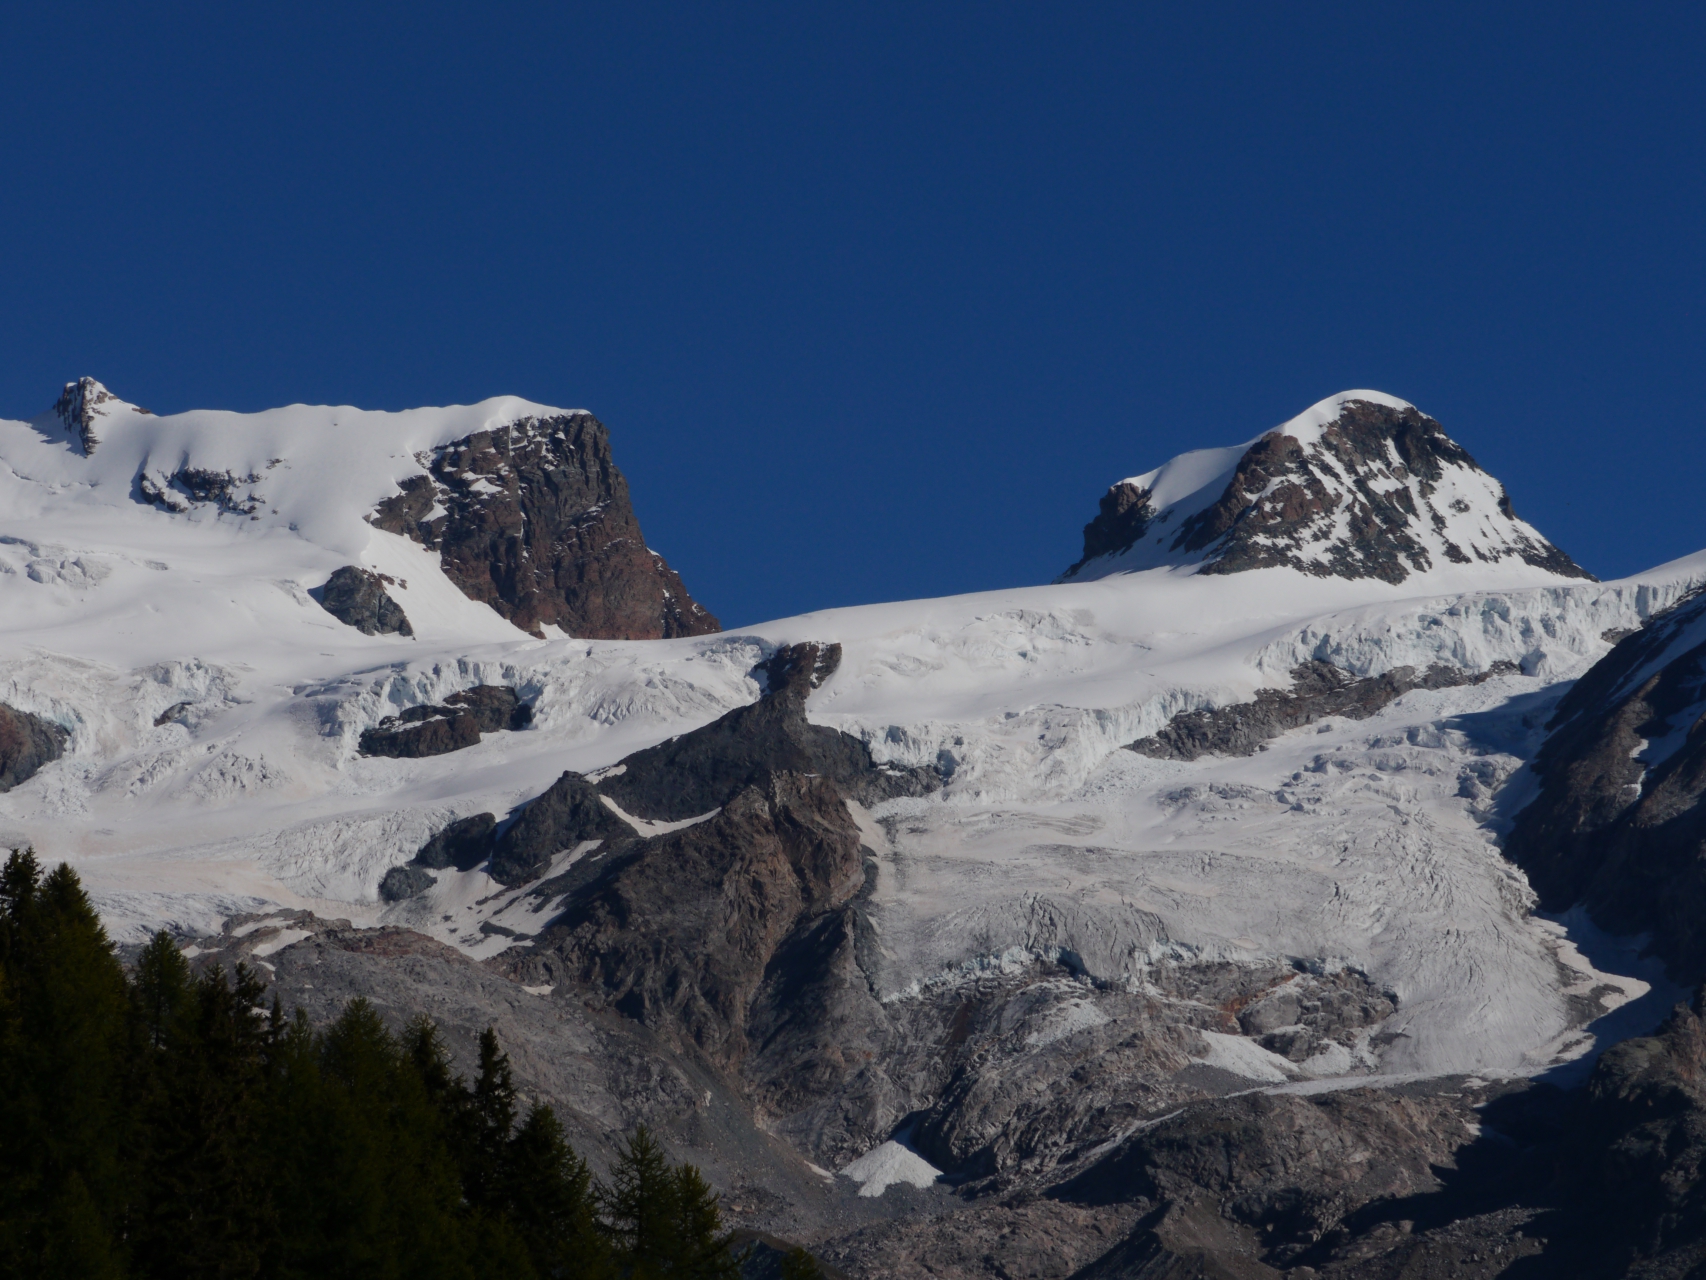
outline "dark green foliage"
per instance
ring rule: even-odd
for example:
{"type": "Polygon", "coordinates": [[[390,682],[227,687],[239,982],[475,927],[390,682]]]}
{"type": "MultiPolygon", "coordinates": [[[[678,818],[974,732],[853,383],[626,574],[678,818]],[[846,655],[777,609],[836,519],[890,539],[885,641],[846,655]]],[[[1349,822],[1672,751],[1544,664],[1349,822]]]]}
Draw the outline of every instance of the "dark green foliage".
{"type": "Polygon", "coordinates": [[[717,1198],[692,1165],[670,1166],[663,1151],[645,1127],[639,1126],[620,1152],[608,1188],[602,1196],[620,1272],[634,1280],[659,1280],[663,1277],[735,1277],[739,1270],[721,1228],[717,1198]]]}
{"type": "Polygon", "coordinates": [[[356,1000],[323,1032],[263,1001],[266,986],[243,966],[194,974],[168,934],[156,935],[127,976],[69,866],[44,875],[32,853],[15,851],[0,870],[0,1194],[0,1278],[50,1276],[76,1280],[338,1280],[646,1280],[731,1278],[738,1273],[711,1189],[692,1166],[672,1166],[644,1128],[625,1144],[607,1191],[572,1149],[551,1107],[533,1105],[520,1123],[511,1067],[491,1029],[481,1035],[474,1085],[455,1075],[438,1030],[423,1017],[396,1036],[366,1001],[356,1000]]]}
{"type": "Polygon", "coordinates": [[[782,1257],[781,1268],[782,1280],[824,1280],[824,1272],[814,1256],[804,1248],[796,1246],[782,1257]]]}
{"type": "Polygon", "coordinates": [[[127,1062],[128,1004],[125,976],[74,874],[64,865],[44,878],[32,853],[13,851],[0,874],[0,1082],[0,1274],[31,1275],[39,1258],[50,1274],[68,1277],[119,1276],[118,1249],[131,1172],[122,1156],[127,1120],[123,1084],[127,1062]]]}

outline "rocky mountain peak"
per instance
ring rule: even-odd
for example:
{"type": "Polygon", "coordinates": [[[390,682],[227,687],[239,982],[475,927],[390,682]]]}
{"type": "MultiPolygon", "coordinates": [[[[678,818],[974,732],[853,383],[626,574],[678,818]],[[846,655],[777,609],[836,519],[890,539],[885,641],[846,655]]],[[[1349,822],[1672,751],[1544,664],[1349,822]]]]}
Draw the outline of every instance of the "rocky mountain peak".
{"type": "Polygon", "coordinates": [[[1374,391],[1351,391],[1323,400],[1301,415],[1241,446],[1187,452],[1152,472],[1120,481],[1103,495],[1097,517],[1084,527],[1084,554],[1060,580],[1089,580],[1115,573],[1169,566],[1193,566],[1203,574],[1228,574],[1256,568],[1289,567],[1314,576],[1379,579],[1396,584],[1446,564],[1493,564],[1512,558],[1563,578],[1593,577],[1516,515],[1503,488],[1432,418],[1408,403],[1374,391]]]}
{"type": "Polygon", "coordinates": [[[150,411],[121,400],[94,378],[85,376],[65,384],[53,408],[53,412],[68,434],[79,443],[85,455],[93,454],[100,441],[100,422],[116,413],[127,411],[147,415],[150,411]]]}
{"type": "Polygon", "coordinates": [[[579,638],[648,639],[707,634],[721,630],[717,619],[690,596],[677,573],[644,542],[625,479],[613,461],[607,428],[591,414],[578,411],[518,419],[453,441],[416,456],[424,471],[401,482],[399,493],[381,502],[368,519],[378,528],[406,536],[439,553],[444,573],[470,598],[483,601],[523,630],[536,633],[549,624],[579,638]]]}

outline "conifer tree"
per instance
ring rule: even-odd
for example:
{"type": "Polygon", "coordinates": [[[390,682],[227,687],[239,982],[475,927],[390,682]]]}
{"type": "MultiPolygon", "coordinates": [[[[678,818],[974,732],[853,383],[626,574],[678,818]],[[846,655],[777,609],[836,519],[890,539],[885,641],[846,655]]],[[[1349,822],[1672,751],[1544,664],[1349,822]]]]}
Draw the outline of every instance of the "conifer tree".
{"type": "MultiPolygon", "coordinates": [[[[267,1164],[261,1148],[267,1026],[255,1015],[265,987],[241,964],[231,982],[217,965],[176,996],[176,1009],[162,1031],[166,1054],[155,1059],[156,1083],[148,1090],[147,1141],[143,1165],[145,1194],[133,1237],[141,1275],[198,1275],[240,1277],[257,1275],[273,1222],[267,1164]]],[[[152,982],[169,1001],[175,965],[156,953],[152,982]]]]}
{"type": "Polygon", "coordinates": [[[574,1153],[551,1106],[535,1105],[510,1142],[503,1197],[506,1212],[542,1280],[558,1280],[563,1277],[593,1280],[614,1275],[609,1248],[597,1224],[594,1181],[587,1164],[574,1153]]]}
{"type": "Polygon", "coordinates": [[[643,1124],[619,1149],[603,1204],[619,1269],[630,1280],[659,1280],[666,1276],[676,1253],[674,1199],[677,1184],[663,1151],[643,1124]]]}
{"type": "Polygon", "coordinates": [[[479,1067],[468,1114],[467,1157],[464,1180],[470,1202],[484,1209],[495,1209],[500,1205],[504,1189],[504,1169],[516,1112],[516,1094],[508,1056],[501,1051],[494,1029],[488,1026],[479,1039],[479,1067]]]}
{"type": "Polygon", "coordinates": [[[139,956],[133,980],[133,996],[146,1048],[158,1052],[167,1049],[169,1029],[182,1007],[190,987],[190,968],[177,945],[166,931],[162,930],[155,934],[139,956]]]}
{"type": "Polygon", "coordinates": [[[131,1186],[124,1154],[128,1116],[123,1085],[129,999],[125,975],[75,874],[64,864],[44,877],[32,851],[14,849],[0,872],[0,1166],[0,1262],[29,1275],[32,1259],[54,1258],[59,1273],[68,1277],[120,1274],[122,1228],[131,1186]]]}
{"type": "Polygon", "coordinates": [[[694,1165],[684,1163],[673,1171],[673,1185],[669,1199],[673,1215],[672,1244],[669,1275],[693,1280],[721,1280],[739,1276],[739,1266],[729,1247],[730,1242],[721,1225],[719,1198],[694,1165]]]}

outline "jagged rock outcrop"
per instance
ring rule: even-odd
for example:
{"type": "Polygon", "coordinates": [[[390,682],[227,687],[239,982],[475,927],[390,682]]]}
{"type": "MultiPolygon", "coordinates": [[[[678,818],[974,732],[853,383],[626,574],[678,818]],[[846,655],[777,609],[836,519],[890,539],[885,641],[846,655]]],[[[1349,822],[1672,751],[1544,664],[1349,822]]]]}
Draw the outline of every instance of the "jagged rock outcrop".
{"type": "Polygon", "coordinates": [[[1421,673],[1409,666],[1397,667],[1378,676],[1358,678],[1324,661],[1312,660],[1292,669],[1292,690],[1259,689],[1253,702],[1179,713],[1156,734],[1127,745],[1128,750],[1158,759],[1195,760],[1206,754],[1251,755],[1263,743],[1287,731],[1333,716],[1356,720],[1367,718],[1411,690],[1448,688],[1480,683],[1496,675],[1514,674],[1518,669],[1511,663],[1497,663],[1484,672],[1471,672],[1437,663],[1421,673]]]}
{"type": "Polygon", "coordinates": [[[364,755],[413,758],[444,754],[478,743],[483,733],[520,730],[532,723],[532,709],[514,689],[501,686],[478,686],[449,695],[443,705],[420,705],[386,718],[360,735],[358,748],[364,755]]]}
{"type": "Polygon", "coordinates": [[[1551,732],[1532,766],[1541,779],[1540,794],[1517,817],[1506,843],[1506,854],[1524,868],[1547,909],[1560,910],[1582,902],[1599,925],[1616,934],[1646,933],[1680,980],[1694,983],[1706,976],[1706,676],[1706,596],[1696,595],[1624,638],[1563,697],[1549,726],[1551,732]]]}
{"type": "Polygon", "coordinates": [[[92,455],[100,442],[100,421],[116,409],[125,409],[145,415],[150,411],[121,401],[95,378],[84,376],[65,385],[53,408],[54,413],[85,455],[92,455]]]}
{"type": "Polygon", "coordinates": [[[733,710],[709,725],[627,757],[598,781],[598,788],[631,814],[649,820],[680,821],[707,813],[745,786],[772,772],[794,772],[832,778],[850,798],[869,804],[895,796],[927,794],[943,785],[936,769],[903,769],[875,763],[865,742],[837,730],[809,724],[805,716],[806,698],[840,666],[840,645],[807,643],[784,647],[759,669],[768,689],[758,702],[733,710]]]}
{"type": "Polygon", "coordinates": [[[1317,576],[1376,578],[1396,584],[1443,563],[1493,563],[1512,557],[1564,578],[1592,577],[1515,515],[1505,491],[1430,417],[1402,401],[1349,394],[1323,403],[1244,448],[1185,455],[1153,473],[1119,482],[1101,498],[1097,517],[1085,526],[1083,556],[1064,573],[1062,581],[1166,564],[1197,564],[1205,575],[1284,566],[1317,576]],[[1224,471],[1201,460],[1204,454],[1235,458],[1224,471]]]}
{"type": "Polygon", "coordinates": [[[61,757],[69,741],[70,734],[61,726],[40,716],[0,704],[0,792],[5,792],[34,776],[45,765],[61,757]]]}
{"type": "Polygon", "coordinates": [[[252,472],[240,476],[231,472],[194,467],[185,463],[170,471],[144,469],[136,478],[136,494],[145,502],[167,512],[182,514],[190,511],[195,504],[210,505],[223,514],[248,516],[257,519],[265,499],[252,488],[261,481],[261,475],[252,472]]]}
{"type": "Polygon", "coordinates": [[[389,634],[413,635],[413,629],[402,609],[385,591],[385,585],[393,580],[387,576],[354,566],[344,566],[334,572],[318,593],[319,602],[325,610],[340,621],[368,635],[389,634]]]}
{"type": "Polygon", "coordinates": [[[678,575],[644,542],[624,478],[612,460],[607,428],[589,413],[570,413],[546,418],[527,418],[447,444],[419,458],[427,473],[405,479],[398,494],[382,502],[370,518],[376,527],[410,537],[439,554],[445,574],[469,597],[486,603],[526,632],[551,624],[578,638],[649,639],[718,632],[718,620],[691,598],[678,575]]]}
{"type": "Polygon", "coordinates": [[[539,942],[551,954],[529,964],[543,981],[568,981],[600,993],[607,1004],[656,1030],[679,1032],[721,1064],[736,1065],[748,1052],[744,1037],[749,1005],[779,947],[804,917],[820,914],[846,902],[863,882],[859,836],[832,781],[776,773],[745,788],[707,821],[644,842],[568,905],[563,916],[539,942]]]}
{"type": "Polygon", "coordinates": [[[608,842],[603,853],[637,836],[632,826],[608,809],[595,789],[581,775],[566,771],[553,786],[529,803],[492,844],[488,873],[502,884],[518,885],[540,876],[556,853],[572,850],[586,841],[608,842]]]}

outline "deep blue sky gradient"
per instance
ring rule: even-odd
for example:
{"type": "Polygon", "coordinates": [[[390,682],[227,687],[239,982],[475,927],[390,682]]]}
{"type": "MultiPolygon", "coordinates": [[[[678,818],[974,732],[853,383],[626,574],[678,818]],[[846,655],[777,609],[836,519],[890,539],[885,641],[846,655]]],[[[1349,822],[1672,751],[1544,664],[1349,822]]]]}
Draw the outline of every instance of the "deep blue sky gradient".
{"type": "Polygon", "coordinates": [[[594,411],[609,424],[649,539],[730,626],[823,606],[1045,581],[1078,556],[1080,528],[1106,485],[1186,449],[1248,438],[1335,390],[1370,385],[1418,402],[1510,487],[1517,510],[1600,575],[1619,575],[1704,547],[1706,284],[1706,6],[1537,4],[845,5],[349,5],[6,5],[0,23],[0,416],[40,413],[65,379],[88,372],[155,411],[322,401],[393,409],[512,393],[594,411]]]}

